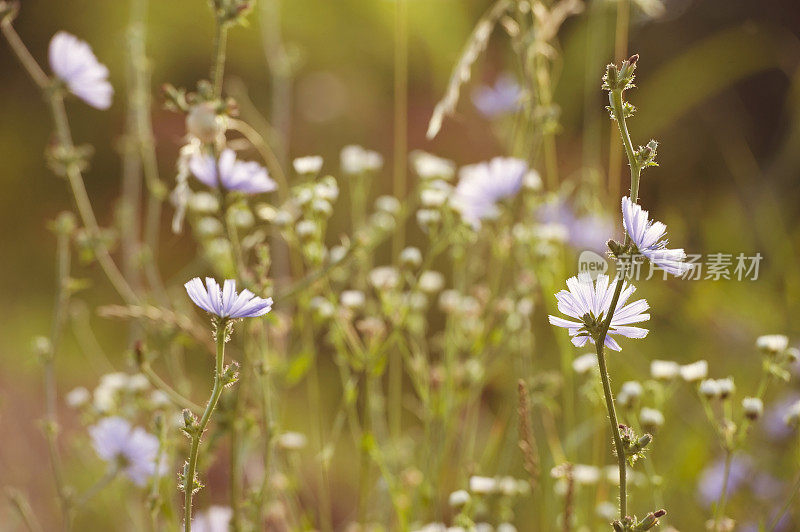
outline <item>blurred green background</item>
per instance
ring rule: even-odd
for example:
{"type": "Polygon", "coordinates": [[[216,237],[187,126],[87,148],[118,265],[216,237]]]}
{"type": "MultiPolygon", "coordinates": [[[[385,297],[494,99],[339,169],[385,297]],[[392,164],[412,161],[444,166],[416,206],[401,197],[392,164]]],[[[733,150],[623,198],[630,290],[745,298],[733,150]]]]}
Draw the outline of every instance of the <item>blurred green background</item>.
{"type": "MultiPolygon", "coordinates": [[[[753,345],[759,334],[783,333],[798,339],[800,300],[800,178],[800,6],[792,0],[762,2],[665,0],[663,14],[651,19],[633,2],[627,51],[640,54],[637,87],[629,96],[640,111],[629,123],[636,142],[659,139],[659,167],[646,172],[641,200],[670,226],[671,239],[692,252],[760,253],[764,256],[758,281],[705,281],[644,284],[640,290],[654,308],[649,339],[636,345],[637,356],[610,362],[620,381],[646,372],[651,359],[664,358],[687,362],[706,357],[715,376],[734,375],[740,388],[753,388],[759,364],[753,345]]],[[[0,162],[1,292],[0,325],[0,482],[30,492],[35,510],[52,512],[53,498],[44,442],[36,422],[42,412],[40,367],[29,348],[32,337],[49,330],[54,292],[54,240],[46,222],[71,205],[66,183],[47,169],[43,156],[52,128],[43,100],[3,42],[0,48],[0,162]]],[[[280,21],[284,40],[298,63],[290,110],[289,156],[320,154],[334,169],[342,145],[357,143],[386,154],[388,164],[377,191],[389,193],[392,139],[394,2],[387,0],[292,0],[283,3],[280,21]]],[[[512,65],[507,38],[498,30],[475,70],[456,113],[433,143],[424,139],[432,108],[442,95],[454,63],[475,22],[490,4],[484,0],[409,0],[409,149],[420,148],[465,164],[502,154],[502,145],[468,100],[474,85],[491,82],[512,65]]],[[[562,111],[558,139],[560,175],[579,183],[589,174],[608,184],[608,145],[612,136],[599,81],[605,64],[614,59],[616,1],[590,1],[584,13],[568,20],[562,28],[559,70],[555,98],[562,111]]],[[[157,88],[163,83],[191,87],[208,73],[213,21],[203,0],[151,2],[146,49],[152,58],[153,120],[162,177],[170,183],[184,130],[182,116],[163,109],[157,88]]],[[[98,58],[108,66],[119,96],[123,89],[127,2],[37,0],[24,2],[15,27],[36,57],[44,64],[48,41],[57,30],[66,30],[90,42],[98,58]]],[[[704,514],[693,498],[696,474],[714,453],[714,444],[699,407],[689,397],[671,411],[670,428],[654,453],[658,465],[673,464],[671,475],[682,483],[670,496],[671,506],[685,512],[672,522],[698,523],[704,514]]],[[[109,112],[99,112],[73,100],[68,107],[76,142],[93,144],[96,152],[85,180],[102,225],[111,224],[120,183],[119,145],[124,123],[124,102],[118,96],[109,112]]],[[[226,79],[243,81],[254,104],[269,117],[271,90],[258,17],[253,14],[250,27],[231,32],[226,79]]],[[[91,367],[70,334],[57,367],[62,392],[80,384],[91,388],[107,368],[91,367]]],[[[170,209],[164,215],[160,268],[169,281],[194,253],[191,242],[168,232],[170,209]]],[[[125,327],[89,314],[100,344],[118,368],[124,367],[125,327]]],[[[78,296],[89,308],[116,300],[100,273],[93,268],[78,272],[98,283],[78,296]]],[[[536,315],[544,349],[554,344],[544,313],[536,315]]],[[[616,216],[618,198],[602,197],[603,205],[616,216]]],[[[80,429],[65,408],[67,434],[80,429]]],[[[0,504],[0,528],[13,521],[0,504]]]]}

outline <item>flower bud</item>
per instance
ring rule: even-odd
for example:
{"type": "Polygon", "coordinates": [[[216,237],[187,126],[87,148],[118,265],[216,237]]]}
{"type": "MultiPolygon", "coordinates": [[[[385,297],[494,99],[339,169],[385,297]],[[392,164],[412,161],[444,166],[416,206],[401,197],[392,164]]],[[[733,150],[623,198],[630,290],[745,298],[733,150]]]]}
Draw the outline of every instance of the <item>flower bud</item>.
{"type": "Polygon", "coordinates": [[[699,393],[707,399],[712,399],[720,396],[720,387],[717,380],[712,379],[705,379],[700,383],[699,388],[699,393]]]}
{"type": "Polygon", "coordinates": [[[465,490],[457,490],[459,491],[452,492],[449,497],[449,505],[455,508],[459,508],[464,506],[470,502],[471,498],[470,494],[465,490]]]}
{"type": "Polygon", "coordinates": [[[420,266],[423,260],[421,251],[415,247],[406,247],[401,253],[399,258],[402,266],[410,268],[416,268],[420,266]]]}
{"type": "Polygon", "coordinates": [[[655,409],[645,407],[640,410],[640,421],[643,429],[649,432],[654,433],[663,425],[665,421],[663,413],[655,409]]]}
{"type": "Polygon", "coordinates": [[[652,378],[660,380],[674,380],[680,373],[681,366],[677,362],[664,360],[652,360],[650,367],[650,371],[652,378]]]}
{"type": "Polygon", "coordinates": [[[724,379],[719,379],[716,381],[719,387],[719,392],[720,398],[724,400],[729,398],[733,394],[735,390],[735,386],[732,377],[728,377],[724,379]]]}
{"type": "Polygon", "coordinates": [[[206,144],[212,144],[224,131],[223,118],[219,116],[215,107],[211,102],[202,102],[191,107],[186,118],[186,128],[188,133],[206,144]]]}
{"type": "Polygon", "coordinates": [[[363,292],[355,290],[346,290],[341,293],[340,297],[340,301],[343,306],[350,309],[357,309],[363,307],[365,303],[365,296],[363,292]]]}
{"type": "Polygon", "coordinates": [[[691,364],[681,366],[680,370],[680,374],[684,381],[689,382],[696,382],[706,378],[708,371],[708,363],[704,359],[691,364]]]}
{"type": "Polygon", "coordinates": [[[745,416],[752,421],[756,420],[762,416],[764,407],[761,399],[754,397],[747,397],[743,399],[742,404],[745,416]]]}
{"type": "Polygon", "coordinates": [[[775,355],[787,349],[789,341],[785,335],[775,334],[770,335],[764,335],[757,338],[756,345],[761,352],[768,355],[775,355]]]}

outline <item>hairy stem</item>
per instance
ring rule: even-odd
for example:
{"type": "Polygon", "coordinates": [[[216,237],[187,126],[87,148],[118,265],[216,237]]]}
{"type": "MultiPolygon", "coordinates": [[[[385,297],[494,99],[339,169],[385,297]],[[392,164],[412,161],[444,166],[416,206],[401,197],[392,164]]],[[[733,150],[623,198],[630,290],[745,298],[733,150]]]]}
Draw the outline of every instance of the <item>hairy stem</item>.
{"type": "Polygon", "coordinates": [[[627,476],[626,459],[615,408],[606,361],[603,341],[598,340],[596,343],[596,349],[600,373],[607,410],[611,426],[613,438],[617,456],[620,480],[619,487],[619,503],[620,517],[624,518],[627,514],[627,476]]]}
{"type": "Polygon", "coordinates": [[[198,453],[201,438],[209,422],[211,416],[216,406],[223,388],[222,378],[224,359],[224,352],[228,331],[228,323],[221,318],[217,324],[216,337],[216,363],[212,393],[201,418],[196,427],[192,436],[189,458],[184,473],[183,485],[184,495],[184,532],[191,532],[192,495],[195,489],[194,481],[197,464],[198,453]]]}

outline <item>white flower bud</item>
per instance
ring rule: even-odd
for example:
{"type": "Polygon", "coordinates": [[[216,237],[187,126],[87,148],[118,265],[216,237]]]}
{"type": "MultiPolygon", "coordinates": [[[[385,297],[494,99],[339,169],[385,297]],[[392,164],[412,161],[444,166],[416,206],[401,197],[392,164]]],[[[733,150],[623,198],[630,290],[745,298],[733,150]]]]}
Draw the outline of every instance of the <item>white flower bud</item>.
{"type": "Polygon", "coordinates": [[[775,355],[787,349],[789,341],[788,337],[784,335],[773,334],[771,335],[766,335],[758,337],[756,343],[757,348],[766,354],[775,355]]]}
{"type": "Polygon", "coordinates": [[[763,402],[761,399],[754,397],[745,397],[742,402],[742,406],[746,417],[751,420],[755,420],[761,417],[763,414],[764,407],[763,402]]]}
{"type": "Polygon", "coordinates": [[[225,131],[224,120],[217,112],[213,103],[209,102],[203,102],[193,106],[192,107],[186,117],[186,128],[188,133],[206,144],[211,144],[225,131]]]}
{"type": "Polygon", "coordinates": [[[446,313],[451,313],[456,311],[460,306],[462,298],[459,292],[451,289],[452,290],[446,290],[439,295],[439,306],[442,311],[446,313]]]}
{"type": "Polygon", "coordinates": [[[313,200],[311,206],[312,211],[325,217],[330,217],[333,213],[333,208],[331,204],[326,200],[317,198],[313,200]]]}
{"type": "Polygon", "coordinates": [[[355,145],[348,145],[341,150],[340,157],[340,162],[343,172],[349,174],[360,174],[366,172],[373,172],[379,170],[383,165],[383,157],[377,152],[366,150],[363,147],[355,145]]]}
{"type": "Polygon", "coordinates": [[[787,411],[784,417],[784,421],[789,427],[796,428],[800,427],[800,400],[792,404],[787,411]]]}
{"type": "Polygon", "coordinates": [[[337,263],[341,261],[347,255],[348,251],[345,246],[338,245],[331,248],[329,252],[330,260],[333,263],[337,263]]]}
{"type": "Polygon", "coordinates": [[[328,319],[334,315],[335,309],[332,303],[328,300],[321,296],[316,296],[311,299],[310,304],[311,309],[315,311],[320,318],[324,319],[328,319]]]}
{"type": "Polygon", "coordinates": [[[427,270],[422,272],[420,275],[418,283],[419,289],[423,292],[429,294],[433,294],[440,291],[443,287],[445,282],[444,277],[441,273],[434,271],[427,270]]]}
{"type": "Polygon", "coordinates": [[[195,226],[195,230],[198,236],[204,238],[213,237],[222,234],[223,230],[223,224],[216,218],[207,216],[200,219],[195,226]]]}
{"type": "Polygon", "coordinates": [[[169,397],[163,390],[155,390],[151,391],[149,399],[152,405],[158,408],[165,407],[171,404],[171,401],[169,397]]]}
{"type": "Polygon", "coordinates": [[[596,354],[592,353],[587,353],[578,357],[573,361],[572,366],[574,371],[579,374],[584,374],[591,370],[598,367],[598,360],[596,354]]]}
{"type": "Polygon", "coordinates": [[[446,202],[449,195],[449,191],[443,188],[437,187],[425,187],[420,193],[420,201],[422,206],[429,208],[437,208],[443,206],[446,202]]]}
{"type": "Polygon", "coordinates": [[[316,234],[317,228],[317,224],[312,221],[308,220],[302,220],[297,223],[295,227],[295,231],[298,237],[302,240],[306,240],[312,238],[316,234]]]}
{"type": "Polygon", "coordinates": [[[381,266],[373,269],[369,274],[369,278],[370,282],[374,288],[380,291],[386,291],[394,289],[399,285],[400,279],[400,275],[396,268],[389,266],[381,266]]]}
{"type": "Polygon", "coordinates": [[[441,214],[438,210],[424,209],[419,209],[416,214],[417,223],[425,230],[429,228],[434,225],[437,225],[441,220],[441,214]]]}
{"type": "Polygon", "coordinates": [[[664,360],[652,360],[650,367],[650,371],[652,378],[660,380],[672,380],[676,378],[680,375],[681,367],[677,362],[664,360]]]}
{"type": "Polygon", "coordinates": [[[680,373],[684,381],[689,382],[696,382],[707,377],[708,371],[708,363],[704,359],[690,364],[681,366],[680,373]]]}
{"type": "Polygon", "coordinates": [[[84,387],[77,387],[72,390],[66,394],[65,400],[68,406],[74,408],[78,408],[83,406],[88,403],[91,397],[90,392],[84,387]]]}
{"type": "Polygon", "coordinates": [[[529,190],[536,191],[542,190],[543,182],[539,173],[535,170],[531,170],[524,176],[523,186],[529,190]]]}
{"type": "Polygon", "coordinates": [[[455,175],[455,162],[447,160],[423,151],[415,150],[410,157],[412,164],[417,175],[423,179],[432,179],[439,178],[449,180],[455,175]]]}
{"type": "Polygon", "coordinates": [[[420,266],[423,260],[422,254],[419,248],[413,247],[405,247],[400,254],[400,261],[403,266],[411,268],[416,268],[420,266]]]}
{"type": "Polygon", "coordinates": [[[307,156],[303,157],[300,157],[293,160],[293,167],[298,174],[304,175],[311,174],[316,175],[321,170],[323,163],[323,158],[320,156],[307,156]]]}
{"type": "Polygon", "coordinates": [[[140,374],[131,375],[127,381],[126,386],[127,390],[136,392],[137,391],[142,391],[146,390],[150,387],[150,383],[145,375],[138,373],[140,374]]]}
{"type": "Polygon", "coordinates": [[[699,393],[704,397],[708,399],[719,397],[720,393],[720,387],[717,380],[712,379],[704,379],[699,386],[699,393]]]}
{"type": "Polygon", "coordinates": [[[643,407],[640,412],[640,421],[644,429],[649,432],[653,432],[665,424],[665,419],[662,412],[653,408],[643,407]]]}
{"type": "Polygon", "coordinates": [[[203,191],[201,192],[197,192],[192,194],[188,201],[188,208],[192,211],[201,214],[212,214],[218,212],[219,208],[219,201],[216,196],[208,192],[203,191]]]}
{"type": "Polygon", "coordinates": [[[732,395],[735,391],[735,387],[734,382],[732,377],[728,377],[726,378],[717,380],[717,384],[719,387],[719,394],[722,399],[726,399],[732,395]]]}
{"type": "Polygon", "coordinates": [[[287,432],[278,436],[276,443],[279,448],[286,450],[302,450],[307,444],[307,439],[304,434],[297,432],[287,432]]]}
{"type": "Polygon", "coordinates": [[[340,297],[340,301],[343,306],[350,309],[357,309],[363,307],[365,303],[365,296],[363,292],[356,290],[346,290],[341,293],[340,297]]]}
{"type": "Polygon", "coordinates": [[[271,205],[264,203],[256,205],[255,210],[256,216],[262,220],[268,222],[273,222],[275,219],[278,212],[276,208],[271,205]]]}
{"type": "Polygon", "coordinates": [[[323,199],[331,203],[335,202],[338,198],[339,194],[339,189],[338,184],[335,178],[331,176],[325,176],[314,188],[314,193],[321,199],[323,199]]]}
{"type": "Polygon", "coordinates": [[[469,480],[469,489],[472,493],[484,495],[494,493],[497,489],[497,483],[494,478],[479,476],[472,476],[469,480]]]}
{"type": "Polygon", "coordinates": [[[459,508],[467,504],[471,499],[470,494],[465,490],[458,490],[451,493],[449,497],[449,505],[456,508],[459,508]]]}
{"type": "Polygon", "coordinates": [[[399,200],[393,196],[384,195],[379,197],[375,201],[375,206],[376,210],[394,215],[396,215],[400,212],[401,208],[401,204],[399,200]]]}

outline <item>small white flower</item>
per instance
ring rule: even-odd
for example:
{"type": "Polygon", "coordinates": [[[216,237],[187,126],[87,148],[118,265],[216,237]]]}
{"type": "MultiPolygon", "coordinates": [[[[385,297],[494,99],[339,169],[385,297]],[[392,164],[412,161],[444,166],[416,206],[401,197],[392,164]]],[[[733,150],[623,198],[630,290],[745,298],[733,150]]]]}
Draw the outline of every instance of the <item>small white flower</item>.
{"type": "Polygon", "coordinates": [[[311,299],[310,304],[311,309],[315,311],[320,318],[327,319],[333,316],[335,311],[333,304],[322,296],[316,296],[311,299]]]}
{"type": "Polygon", "coordinates": [[[800,424],[800,401],[797,401],[790,406],[784,418],[784,422],[789,426],[793,428],[797,428],[800,424]]]}
{"type": "Polygon", "coordinates": [[[590,370],[598,367],[598,362],[596,354],[592,353],[587,353],[578,357],[573,361],[572,366],[574,371],[579,374],[585,374],[590,370]]]}
{"type": "Polygon", "coordinates": [[[666,422],[662,412],[653,408],[643,407],[640,412],[640,421],[643,426],[652,429],[660,428],[666,422]]]}
{"type": "Polygon", "coordinates": [[[543,186],[543,182],[540,175],[538,171],[532,169],[524,176],[523,186],[527,189],[534,191],[538,191],[542,190],[543,186]]]}
{"type": "Polygon", "coordinates": [[[167,394],[161,390],[156,389],[151,392],[149,397],[150,401],[154,406],[158,408],[165,407],[171,404],[171,400],[167,394]]]}
{"type": "Polygon", "coordinates": [[[323,158],[320,156],[305,156],[293,160],[293,167],[298,174],[305,175],[316,175],[321,170],[323,163],[323,158]]]}
{"type": "Polygon", "coordinates": [[[445,183],[442,183],[447,186],[429,186],[422,189],[420,193],[420,202],[423,207],[430,208],[438,208],[442,206],[446,203],[452,192],[451,187],[445,183]]]}
{"type": "Polygon", "coordinates": [[[123,388],[127,385],[128,379],[128,374],[121,372],[116,372],[103,375],[100,380],[100,386],[108,388],[114,390],[118,390],[123,388]]]}
{"type": "Polygon", "coordinates": [[[660,380],[671,380],[677,378],[681,371],[681,367],[677,362],[664,360],[652,360],[650,367],[650,371],[652,378],[660,380]]]}
{"type": "Polygon", "coordinates": [[[395,289],[399,285],[400,279],[400,275],[397,269],[391,266],[381,266],[383,267],[378,267],[369,272],[369,278],[370,282],[375,289],[382,291],[395,289]]]}
{"type": "Polygon", "coordinates": [[[127,390],[135,392],[147,390],[151,386],[145,375],[140,373],[129,376],[126,386],[127,390]]]}
{"type": "Polygon", "coordinates": [[[307,443],[307,439],[304,434],[297,432],[287,432],[278,436],[277,441],[277,446],[285,450],[300,450],[306,447],[307,443]]]}
{"type": "Polygon", "coordinates": [[[572,468],[572,475],[573,479],[577,484],[584,485],[592,485],[597,483],[600,479],[600,470],[594,466],[582,464],[575,464],[572,468]]]}
{"type": "Polygon", "coordinates": [[[719,397],[720,393],[720,387],[718,381],[711,379],[705,379],[700,382],[699,388],[699,393],[708,399],[719,397]]]}
{"type": "Polygon", "coordinates": [[[424,229],[422,230],[427,230],[428,228],[437,224],[441,221],[441,214],[438,210],[428,209],[419,209],[416,214],[417,223],[424,229]]]}
{"type": "Polygon", "coordinates": [[[376,210],[394,215],[397,215],[400,211],[402,206],[399,200],[392,196],[385,195],[378,197],[375,201],[375,206],[376,210]]]}
{"type": "Polygon", "coordinates": [[[67,393],[65,398],[67,405],[73,408],[78,408],[87,404],[91,397],[90,391],[83,387],[77,387],[67,393]]]}
{"type": "Polygon", "coordinates": [[[484,495],[494,493],[497,489],[497,482],[493,477],[473,476],[469,480],[469,489],[472,493],[484,495]]]}
{"type": "Polygon", "coordinates": [[[459,507],[463,506],[468,503],[471,499],[470,494],[465,490],[458,490],[451,493],[449,497],[449,505],[453,507],[459,507]]]}
{"type": "Polygon", "coordinates": [[[399,258],[401,263],[407,267],[416,268],[420,266],[423,260],[422,254],[418,247],[405,247],[400,254],[399,258]]]}
{"type": "Polygon", "coordinates": [[[434,271],[423,271],[420,275],[418,285],[420,290],[428,294],[433,294],[440,291],[443,287],[445,282],[444,277],[441,273],[434,271]]]}
{"type": "Polygon", "coordinates": [[[197,192],[192,194],[188,201],[188,208],[194,212],[201,214],[212,214],[218,212],[219,208],[219,201],[215,195],[205,191],[197,192]]]}
{"type": "Polygon", "coordinates": [[[682,365],[680,369],[680,374],[683,380],[687,382],[696,382],[705,378],[708,374],[708,364],[706,360],[702,360],[686,365],[682,365]]]}
{"type": "Polygon", "coordinates": [[[719,387],[719,393],[721,398],[724,399],[728,397],[734,393],[735,389],[734,381],[732,377],[725,378],[716,380],[719,387]]]}
{"type": "Polygon", "coordinates": [[[762,400],[758,398],[754,397],[745,397],[742,402],[742,406],[746,417],[752,420],[757,419],[763,415],[764,406],[762,400]]]}
{"type": "Polygon", "coordinates": [[[410,156],[413,167],[418,176],[424,179],[441,179],[450,180],[455,174],[455,162],[419,150],[415,150],[410,156]]]}
{"type": "Polygon", "coordinates": [[[350,309],[357,309],[363,307],[365,303],[365,296],[363,292],[356,290],[346,290],[341,293],[340,297],[340,301],[343,306],[350,309]]]}
{"type": "Polygon", "coordinates": [[[339,188],[336,179],[331,176],[327,176],[314,186],[314,194],[319,198],[327,201],[331,203],[335,202],[338,198],[339,194],[339,188]]]}
{"type": "Polygon", "coordinates": [[[206,238],[218,236],[222,234],[224,230],[222,223],[218,218],[207,216],[198,220],[195,227],[195,231],[198,236],[206,238]]]}
{"type": "Polygon", "coordinates": [[[770,335],[764,335],[757,338],[756,345],[758,349],[768,354],[777,354],[783,352],[788,348],[789,340],[787,336],[778,334],[774,334],[770,335]]]}
{"type": "Polygon", "coordinates": [[[637,381],[627,381],[624,382],[618,395],[618,403],[623,406],[629,406],[640,398],[644,391],[642,385],[637,381]]]}
{"type": "Polygon", "coordinates": [[[295,232],[301,240],[305,240],[310,238],[314,236],[317,230],[317,224],[310,220],[301,220],[296,224],[295,228],[295,232]]]}
{"type": "Polygon", "coordinates": [[[71,92],[93,107],[104,110],[110,107],[114,90],[107,79],[109,73],[107,68],[99,62],[87,43],[68,33],[62,31],[57,33],[50,41],[48,55],[51,68],[58,78],[63,81],[71,92]]]}
{"type": "Polygon", "coordinates": [[[378,152],[367,150],[360,146],[354,145],[348,145],[341,150],[340,157],[340,162],[343,172],[349,174],[361,174],[365,172],[375,172],[381,169],[383,165],[383,158],[378,152]]]}

